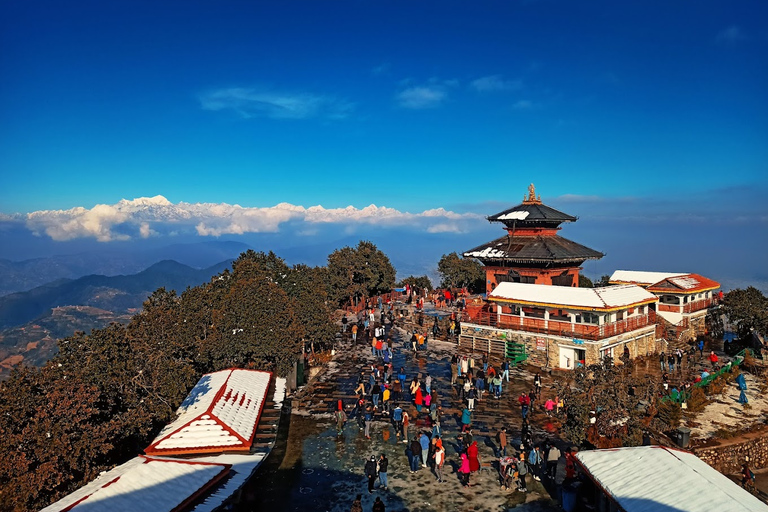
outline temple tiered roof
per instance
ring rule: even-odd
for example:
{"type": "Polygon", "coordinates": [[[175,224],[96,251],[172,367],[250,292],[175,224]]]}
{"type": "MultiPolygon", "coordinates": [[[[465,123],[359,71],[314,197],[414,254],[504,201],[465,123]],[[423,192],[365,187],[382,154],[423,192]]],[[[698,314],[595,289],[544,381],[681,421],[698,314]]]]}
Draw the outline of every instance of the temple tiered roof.
{"type": "Polygon", "coordinates": [[[543,264],[555,262],[564,263],[580,263],[588,259],[600,259],[604,254],[557,235],[515,236],[507,235],[462,253],[464,257],[478,258],[482,261],[507,261],[513,263],[536,263],[543,264]]]}

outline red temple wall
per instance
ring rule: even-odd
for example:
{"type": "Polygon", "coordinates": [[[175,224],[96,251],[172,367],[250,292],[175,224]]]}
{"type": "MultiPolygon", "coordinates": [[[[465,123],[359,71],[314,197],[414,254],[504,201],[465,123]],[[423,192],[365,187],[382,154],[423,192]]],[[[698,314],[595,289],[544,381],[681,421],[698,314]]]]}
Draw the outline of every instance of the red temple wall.
{"type": "Polygon", "coordinates": [[[506,274],[512,269],[522,276],[535,278],[534,284],[553,285],[552,278],[560,276],[565,272],[572,278],[571,287],[578,287],[580,267],[572,267],[549,269],[535,269],[527,268],[486,266],[486,292],[491,293],[498,284],[496,274],[506,274]]]}

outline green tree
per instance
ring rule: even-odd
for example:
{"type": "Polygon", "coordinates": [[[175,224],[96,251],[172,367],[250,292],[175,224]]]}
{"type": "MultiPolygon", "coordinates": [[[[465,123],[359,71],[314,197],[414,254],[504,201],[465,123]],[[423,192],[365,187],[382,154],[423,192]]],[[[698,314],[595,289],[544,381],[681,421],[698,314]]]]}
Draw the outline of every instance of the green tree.
{"type": "Polygon", "coordinates": [[[300,322],[304,338],[308,340],[329,341],[334,338],[336,328],[332,320],[332,312],[328,305],[327,288],[323,285],[327,278],[327,270],[323,267],[309,267],[305,265],[295,265],[290,271],[284,285],[284,289],[292,301],[295,313],[300,322]]]}
{"type": "Polygon", "coordinates": [[[578,285],[578,287],[583,288],[592,288],[595,286],[594,285],[590,278],[589,278],[583,274],[579,274],[578,285]]]}
{"type": "Polygon", "coordinates": [[[748,335],[753,329],[758,332],[764,335],[768,333],[768,299],[757,288],[749,286],[746,290],[738,289],[733,290],[725,294],[722,301],[723,311],[731,322],[737,326],[738,334],[742,337],[748,335]]]}
{"type": "Polygon", "coordinates": [[[483,265],[476,260],[468,258],[462,258],[455,252],[442,256],[438,263],[438,272],[441,276],[441,287],[467,287],[471,292],[480,293],[485,291],[485,271],[483,265]]]}
{"type": "Polygon", "coordinates": [[[389,292],[394,285],[396,272],[388,257],[372,243],[368,241],[360,241],[356,248],[345,247],[335,251],[328,256],[327,275],[328,295],[330,300],[340,306],[349,303],[355,304],[365,297],[370,297],[379,294],[389,292]]]}

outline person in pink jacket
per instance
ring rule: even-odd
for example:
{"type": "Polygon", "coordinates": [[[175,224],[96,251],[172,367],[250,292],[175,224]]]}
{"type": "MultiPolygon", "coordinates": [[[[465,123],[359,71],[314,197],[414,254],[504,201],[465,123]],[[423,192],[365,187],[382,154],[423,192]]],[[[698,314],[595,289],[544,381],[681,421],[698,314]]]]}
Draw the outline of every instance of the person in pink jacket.
{"type": "Polygon", "coordinates": [[[461,456],[461,463],[458,472],[459,479],[464,487],[468,487],[469,485],[470,468],[469,459],[466,453],[462,452],[460,458],[461,456]]]}

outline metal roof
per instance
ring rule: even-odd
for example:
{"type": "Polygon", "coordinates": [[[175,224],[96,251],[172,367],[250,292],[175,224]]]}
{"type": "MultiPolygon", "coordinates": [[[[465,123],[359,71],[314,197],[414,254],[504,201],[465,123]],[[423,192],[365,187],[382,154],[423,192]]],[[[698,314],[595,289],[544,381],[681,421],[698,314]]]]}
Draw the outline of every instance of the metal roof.
{"type": "Polygon", "coordinates": [[[697,274],[684,274],[684,275],[669,277],[648,286],[648,290],[657,293],[675,293],[690,294],[719,288],[720,284],[715,281],[697,274]]]}
{"type": "Polygon", "coordinates": [[[530,222],[543,221],[548,223],[553,222],[559,223],[564,222],[575,222],[577,218],[562,212],[539,202],[525,202],[486,218],[491,222],[498,221],[505,222],[503,221],[517,220],[522,225],[530,222]]]}
{"type": "Polygon", "coordinates": [[[557,235],[549,236],[512,236],[506,235],[497,239],[462,253],[464,257],[472,257],[482,260],[502,260],[517,263],[539,262],[544,263],[554,262],[575,263],[591,259],[603,258],[604,254],[557,235]]]}
{"type": "Polygon", "coordinates": [[[263,406],[272,373],[262,371],[238,369],[230,369],[204,375],[191,391],[177,412],[177,419],[165,427],[145,451],[148,454],[165,455],[176,454],[234,451],[242,452],[250,449],[260,413],[263,406]]]}
{"type": "Polygon", "coordinates": [[[754,496],[689,452],[658,446],[641,446],[579,452],[575,457],[592,479],[627,512],[657,512],[662,510],[680,512],[701,512],[706,510],[736,512],[765,512],[768,507],[754,496]]]}
{"type": "Polygon", "coordinates": [[[83,511],[141,512],[150,510],[160,512],[177,510],[182,508],[226,475],[231,467],[227,464],[199,462],[139,456],[107,472],[101,474],[98,478],[69,495],[44,509],[43,512],[83,511]]]}
{"type": "Polygon", "coordinates": [[[647,286],[671,277],[682,276],[687,274],[685,273],[656,272],[648,271],[616,270],[611,276],[609,280],[612,283],[632,283],[647,286]]]}
{"type": "Polygon", "coordinates": [[[498,285],[488,296],[489,301],[513,302],[545,305],[586,310],[608,310],[617,309],[643,303],[652,303],[658,300],[655,295],[636,285],[619,285],[595,288],[580,288],[535,284],[504,282],[498,285]]]}

